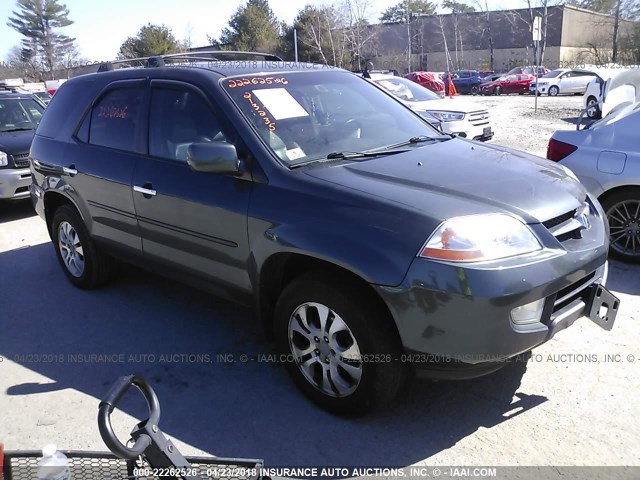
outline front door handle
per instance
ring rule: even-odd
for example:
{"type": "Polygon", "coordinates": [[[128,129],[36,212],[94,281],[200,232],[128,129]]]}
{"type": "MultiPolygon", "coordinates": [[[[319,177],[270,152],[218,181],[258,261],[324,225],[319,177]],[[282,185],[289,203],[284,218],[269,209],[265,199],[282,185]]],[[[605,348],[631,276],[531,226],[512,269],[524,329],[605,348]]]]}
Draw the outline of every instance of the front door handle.
{"type": "Polygon", "coordinates": [[[152,190],[152,185],[150,183],[146,183],[142,186],[133,186],[133,190],[146,196],[153,196],[157,195],[157,191],[153,189],[152,190]]]}
{"type": "Polygon", "coordinates": [[[76,175],[78,172],[74,164],[72,164],[67,167],[63,167],[63,172],[71,176],[76,175]]]}

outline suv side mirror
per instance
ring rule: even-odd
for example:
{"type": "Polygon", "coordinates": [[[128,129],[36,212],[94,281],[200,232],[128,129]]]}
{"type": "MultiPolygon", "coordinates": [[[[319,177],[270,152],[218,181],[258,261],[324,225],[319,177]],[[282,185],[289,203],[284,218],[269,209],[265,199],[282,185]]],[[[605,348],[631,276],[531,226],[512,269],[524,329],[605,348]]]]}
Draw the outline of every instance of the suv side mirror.
{"type": "Polygon", "coordinates": [[[230,174],[234,175],[240,173],[240,163],[235,146],[223,141],[215,141],[211,142],[199,142],[191,144],[188,148],[187,161],[192,170],[199,172],[223,174],[230,174]]]}

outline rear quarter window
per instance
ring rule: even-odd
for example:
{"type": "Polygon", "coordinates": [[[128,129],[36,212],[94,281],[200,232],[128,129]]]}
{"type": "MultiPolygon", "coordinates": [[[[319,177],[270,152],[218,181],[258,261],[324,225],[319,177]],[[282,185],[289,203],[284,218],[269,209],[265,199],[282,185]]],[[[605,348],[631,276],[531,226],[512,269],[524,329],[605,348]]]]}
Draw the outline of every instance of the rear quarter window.
{"type": "Polygon", "coordinates": [[[38,128],[36,132],[37,135],[50,138],[57,138],[62,135],[66,136],[70,138],[72,132],[76,127],[82,115],[89,104],[94,93],[93,86],[95,81],[91,80],[85,80],[83,81],[69,81],[64,83],[56,92],[47,107],[38,128]]]}

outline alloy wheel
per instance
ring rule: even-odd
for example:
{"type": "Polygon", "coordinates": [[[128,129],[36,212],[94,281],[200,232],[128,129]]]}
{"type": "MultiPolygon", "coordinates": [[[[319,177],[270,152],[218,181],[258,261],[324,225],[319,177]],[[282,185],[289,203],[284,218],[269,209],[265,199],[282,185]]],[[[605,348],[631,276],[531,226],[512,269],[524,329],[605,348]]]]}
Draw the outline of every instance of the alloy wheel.
{"type": "Polygon", "coordinates": [[[78,278],[82,276],[85,266],[85,259],[82,245],[76,231],[69,222],[65,221],[60,223],[58,230],[58,247],[64,264],[71,275],[78,278]]]}
{"type": "Polygon", "coordinates": [[[595,98],[590,98],[587,103],[587,107],[586,111],[587,115],[590,119],[592,119],[596,118],[598,110],[597,101],[595,98]]]}
{"type": "Polygon", "coordinates": [[[610,241],[612,249],[621,254],[636,257],[640,257],[640,200],[627,200],[614,204],[607,212],[607,217],[610,228],[610,241]]]}
{"type": "Polygon", "coordinates": [[[359,346],[350,328],[338,314],[325,305],[318,303],[309,302],[301,305],[296,308],[290,318],[288,328],[288,337],[290,350],[299,369],[308,382],[313,385],[324,394],[333,397],[345,397],[354,392],[358,386],[362,377],[363,367],[359,346]]]}

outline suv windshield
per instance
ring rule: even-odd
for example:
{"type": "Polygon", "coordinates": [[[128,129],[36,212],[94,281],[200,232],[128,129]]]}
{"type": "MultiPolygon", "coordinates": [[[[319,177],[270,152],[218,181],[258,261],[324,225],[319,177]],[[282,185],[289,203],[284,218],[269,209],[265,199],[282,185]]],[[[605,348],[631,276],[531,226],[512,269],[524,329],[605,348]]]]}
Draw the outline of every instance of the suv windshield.
{"type": "Polygon", "coordinates": [[[35,130],[40,122],[44,110],[40,104],[32,99],[8,98],[0,98],[0,132],[7,132],[25,130],[35,130]]]}
{"type": "Polygon", "coordinates": [[[439,137],[443,136],[419,116],[364,79],[350,73],[337,71],[305,72],[248,75],[241,77],[229,77],[221,80],[224,88],[272,151],[286,164],[290,166],[322,159],[335,152],[360,152],[382,149],[404,143],[415,137],[439,137]]]}
{"type": "Polygon", "coordinates": [[[413,102],[417,102],[433,100],[437,100],[440,98],[436,94],[414,82],[403,78],[385,78],[383,79],[375,79],[375,82],[397,97],[404,101],[413,102]]]}

